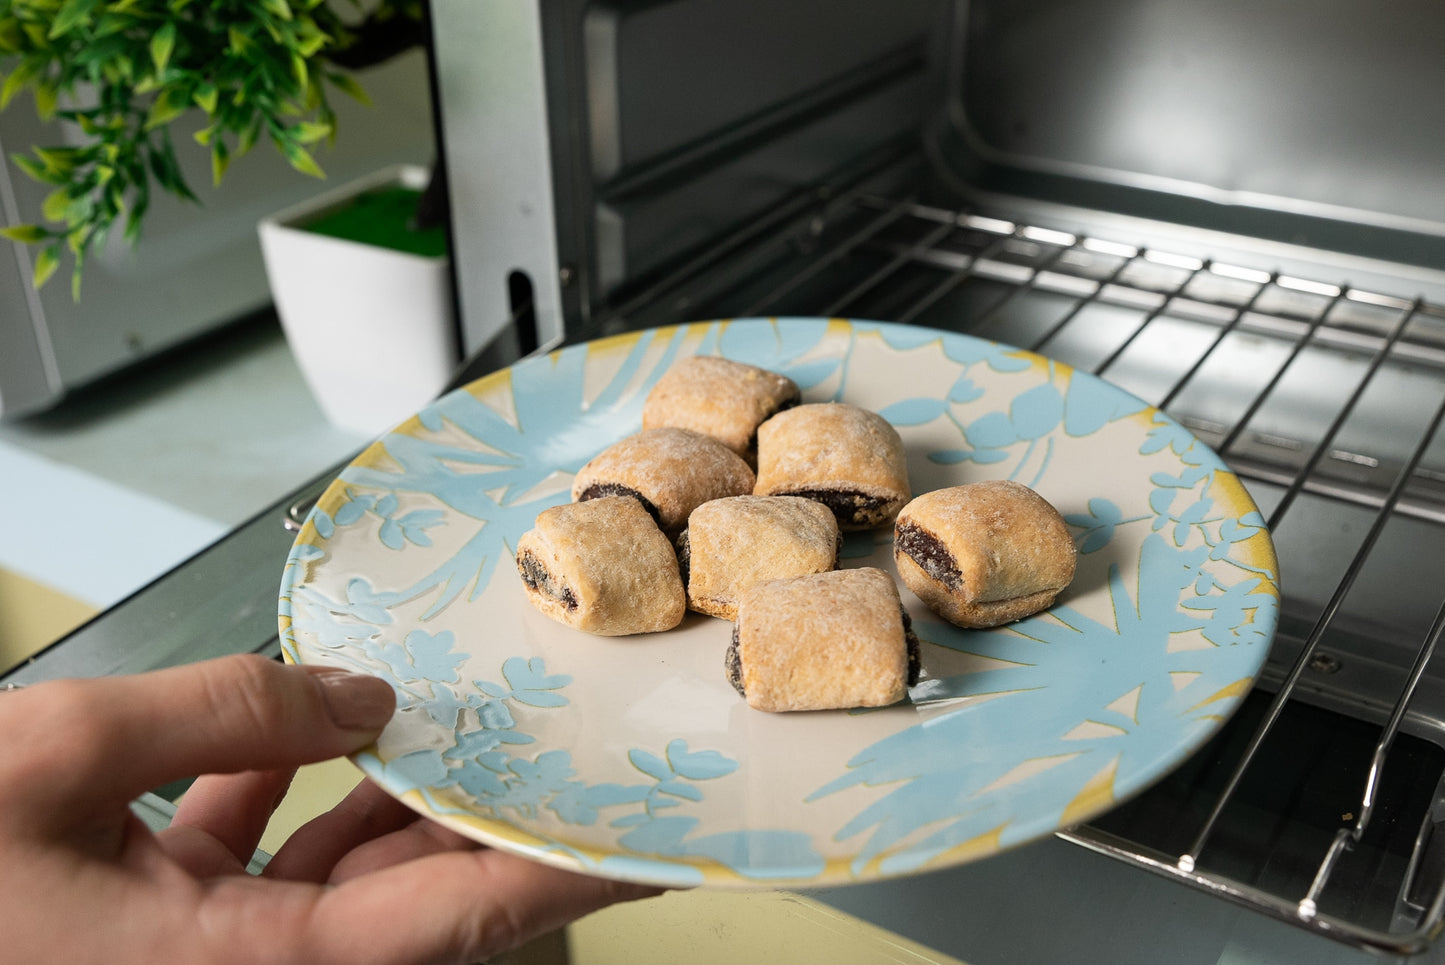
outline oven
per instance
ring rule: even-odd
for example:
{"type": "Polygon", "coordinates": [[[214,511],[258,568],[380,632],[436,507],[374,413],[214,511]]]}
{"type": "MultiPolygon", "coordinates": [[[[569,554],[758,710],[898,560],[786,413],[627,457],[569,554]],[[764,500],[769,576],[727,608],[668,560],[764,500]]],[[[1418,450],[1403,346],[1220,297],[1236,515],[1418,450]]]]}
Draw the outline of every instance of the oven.
{"type": "MultiPolygon", "coordinates": [[[[1445,664],[1435,656],[1445,613],[1445,199],[1438,178],[1445,133],[1433,95],[1445,91],[1445,12],[1420,0],[1378,8],[1351,0],[1235,4],[1217,0],[896,0],[434,1],[434,62],[463,342],[472,353],[457,382],[558,344],[679,321],[754,316],[846,317],[911,323],[996,339],[1098,374],[1168,412],[1221,454],[1258,503],[1277,541],[1283,590],[1279,630],[1263,675],[1233,718],[1203,750],[1149,791],[1091,823],[972,865],[808,896],[962,961],[1176,962],[1445,960],[1436,938],[1445,917],[1445,664]]],[[[327,474],[5,679],[134,669],[240,649],[275,653],[275,586],[289,535],[327,474]]]]}
{"type": "MultiPolygon", "coordinates": [[[[463,314],[470,324],[517,309],[517,292],[530,293],[522,337],[532,345],[694,319],[765,316],[848,316],[959,330],[1035,351],[1104,377],[1170,413],[1223,455],[1263,510],[1277,541],[1284,592],[1281,626],[1263,678],[1233,720],[1205,750],[1147,794],[1039,849],[924,878],[818,894],[824,900],[967,960],[983,945],[967,929],[1061,905],[1058,949],[1035,960],[1095,960],[1077,939],[1092,932],[1107,961],[1136,960],[1147,907],[1186,890],[1352,948],[1413,955],[1429,947],[1445,912],[1444,666],[1432,658],[1445,616],[1445,445],[1436,438],[1445,406],[1445,210],[1438,171],[1445,130],[1427,92],[1445,91],[1445,15],[1423,2],[1380,11],[1349,0],[1307,6],[1158,0],[893,2],[678,2],[508,4],[509,13],[439,3],[436,53],[463,314]],[[1106,941],[1103,884],[1136,898],[1106,941]],[[503,155],[499,170],[468,160],[503,155]]],[[[1022,924],[996,960],[1023,953],[1022,924]]]]}

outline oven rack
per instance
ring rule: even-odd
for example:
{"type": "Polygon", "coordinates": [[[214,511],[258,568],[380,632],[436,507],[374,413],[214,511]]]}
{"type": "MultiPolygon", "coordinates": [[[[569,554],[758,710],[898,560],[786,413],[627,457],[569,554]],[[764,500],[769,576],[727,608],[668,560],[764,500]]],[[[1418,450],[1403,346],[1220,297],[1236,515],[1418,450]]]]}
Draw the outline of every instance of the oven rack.
{"type": "Polygon", "coordinates": [[[1274,687],[1263,716],[1186,848],[1162,851],[1091,824],[1058,833],[1063,839],[1354,946],[1399,956],[1427,949],[1445,921],[1445,863],[1431,817],[1444,809],[1439,786],[1416,832],[1388,922],[1332,913],[1321,897],[1341,883],[1341,860],[1360,844],[1376,817],[1377,791],[1396,763],[1396,742],[1406,730],[1442,734],[1439,711],[1421,712],[1420,692],[1445,623],[1445,591],[1437,591],[1427,628],[1391,645],[1409,654],[1383,692],[1341,697],[1322,682],[1341,664],[1330,638],[1358,638],[1361,621],[1341,612],[1386,531],[1400,519],[1435,527],[1445,521],[1445,470],[1435,441],[1445,412],[1445,306],[1425,298],[1157,248],[858,191],[819,195],[788,232],[776,229],[783,211],[750,239],[729,239],[671,278],[635,295],[601,318],[604,332],[686,318],[784,316],[873,318],[965,331],[1047,355],[1117,383],[1170,414],[1215,448],[1256,497],[1275,533],[1309,501],[1365,513],[1364,534],[1344,568],[1297,599],[1288,562],[1282,560],[1284,619],[1264,680],[1274,687]],[[1272,890],[1207,868],[1220,819],[1294,700],[1346,707],[1379,729],[1366,767],[1349,779],[1355,790],[1326,849],[1312,856],[1307,886],[1272,890]],[[1270,424],[1260,416],[1290,381],[1328,381],[1309,371],[1305,358],[1318,352],[1345,362],[1356,378],[1328,409],[1270,424]],[[1411,404],[1410,425],[1380,436],[1354,428],[1352,418],[1377,408],[1403,367],[1439,389],[1432,405],[1411,404]],[[1246,392],[1227,375],[1235,341],[1264,345],[1275,362],[1246,392]],[[1014,310],[1026,299],[1045,300],[1055,311],[1048,317],[1014,310]],[[1156,344],[1151,362],[1145,343],[1167,343],[1165,365],[1156,344]]]}

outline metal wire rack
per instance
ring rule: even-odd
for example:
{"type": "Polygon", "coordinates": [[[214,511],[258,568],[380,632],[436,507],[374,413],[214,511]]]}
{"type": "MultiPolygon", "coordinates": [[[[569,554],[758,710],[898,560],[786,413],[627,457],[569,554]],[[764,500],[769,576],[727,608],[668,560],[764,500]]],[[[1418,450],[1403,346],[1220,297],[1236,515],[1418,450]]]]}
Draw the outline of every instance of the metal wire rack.
{"type": "MultiPolygon", "coordinates": [[[[639,293],[612,314],[629,326],[687,317],[798,315],[885,319],[964,331],[1038,352],[1109,379],[1174,416],[1217,450],[1252,491],[1280,545],[1285,617],[1253,710],[1224,743],[1201,754],[1208,777],[1192,777],[1168,820],[1150,818],[1148,799],[1133,803],[1124,817],[1062,832],[1062,838],[1350,944],[1393,954],[1413,954],[1429,946],[1445,919],[1445,836],[1433,833],[1445,810],[1439,779],[1445,767],[1445,689],[1430,665],[1445,623],[1445,588],[1434,584],[1445,505],[1445,446],[1436,437],[1445,412],[1445,308],[1424,298],[1082,235],[976,213],[847,192],[820,198],[810,210],[777,213],[798,227],[734,239],[717,250],[747,254],[700,260],[670,282],[639,293]],[[1251,784],[1285,781],[1276,767],[1295,707],[1323,708],[1364,729],[1362,750],[1322,794],[1330,826],[1302,834],[1274,830],[1255,865],[1236,827],[1251,784]],[[1133,833],[1152,820],[1169,826],[1162,833],[1133,833]]],[[[1271,813],[1251,820],[1280,826],[1298,817],[1271,813]]],[[[1320,791],[1311,786],[1269,793],[1302,796],[1320,791]]]]}

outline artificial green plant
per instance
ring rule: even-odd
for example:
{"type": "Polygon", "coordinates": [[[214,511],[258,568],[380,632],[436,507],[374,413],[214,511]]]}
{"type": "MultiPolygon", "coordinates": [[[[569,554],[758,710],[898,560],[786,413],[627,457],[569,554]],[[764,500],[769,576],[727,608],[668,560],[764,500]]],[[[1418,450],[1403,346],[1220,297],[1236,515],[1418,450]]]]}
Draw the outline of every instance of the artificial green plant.
{"type": "Polygon", "coordinates": [[[125,239],[136,241],[155,187],[192,202],[196,197],[182,174],[171,124],[191,111],[202,111],[205,120],[193,136],[200,150],[209,151],[213,180],[219,185],[231,160],[266,140],[299,172],[323,176],[311,147],[336,135],[336,117],[329,98],[336,91],[365,100],[363,90],[349,72],[421,43],[425,36],[423,0],[388,0],[339,8],[326,0],[0,0],[0,111],[28,91],[41,118],[69,124],[68,143],[11,155],[29,177],[54,187],[42,204],[43,223],[0,228],[4,237],[38,246],[32,280],[38,288],[56,272],[67,249],[73,261],[72,288],[78,298],[82,265],[119,223],[125,239]]]}

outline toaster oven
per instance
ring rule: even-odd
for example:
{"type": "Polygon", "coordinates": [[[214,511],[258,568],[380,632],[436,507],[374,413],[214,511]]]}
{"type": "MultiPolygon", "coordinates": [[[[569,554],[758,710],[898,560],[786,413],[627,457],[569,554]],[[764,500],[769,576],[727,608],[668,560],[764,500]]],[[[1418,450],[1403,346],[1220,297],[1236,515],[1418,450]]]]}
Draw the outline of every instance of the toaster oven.
{"type": "Polygon", "coordinates": [[[1284,591],[1279,633],[1257,689],[1206,749],[1148,793],[1038,849],[916,879],[820,893],[819,898],[969,961],[1007,932],[998,960],[1095,960],[1085,933],[1104,961],[1216,961],[1177,949],[1150,957],[1145,908],[1187,891],[1337,942],[1301,946],[1318,962],[1362,948],[1399,956],[1428,952],[1445,916],[1445,679],[1434,653],[1445,619],[1445,449],[1436,437],[1445,408],[1445,208],[1438,172],[1445,134],[1429,94],[1445,90],[1445,15],[1428,3],[1393,4],[1388,14],[1351,0],[1309,4],[1165,0],[901,0],[672,0],[435,5],[438,104],[453,196],[454,252],[463,325],[477,343],[503,320],[520,350],[684,320],[761,316],[848,316],[962,331],[1035,351],[1106,378],[1172,415],[1222,454],[1263,510],[1277,543],[1284,591]],[[1069,928],[1000,927],[1038,917],[1041,896],[1091,910],[1060,915],[1069,928]]]}
{"type": "MultiPolygon", "coordinates": [[[[1422,0],[1378,8],[1351,0],[1238,4],[1215,0],[606,0],[432,0],[438,134],[450,186],[453,265],[467,362],[458,382],[560,343],[687,320],[772,315],[871,318],[966,332],[1041,353],[1112,381],[1172,415],[1220,453],[1259,504],[1277,541],[1283,590],[1279,630],[1262,677],[1209,745],[1155,787],[1091,823],[974,864],[810,896],[963,961],[1191,962],[1445,960],[1445,701],[1445,669],[1434,656],[1445,619],[1445,449],[1445,193],[1435,189],[1445,136],[1432,95],[1445,90],[1445,14],[1422,0]]],[[[133,670],[241,649],[276,654],[275,589],[289,534],[327,475],[3,679],[133,670]]]]}

